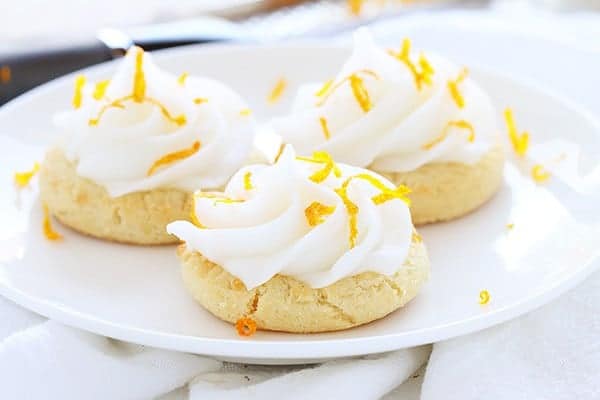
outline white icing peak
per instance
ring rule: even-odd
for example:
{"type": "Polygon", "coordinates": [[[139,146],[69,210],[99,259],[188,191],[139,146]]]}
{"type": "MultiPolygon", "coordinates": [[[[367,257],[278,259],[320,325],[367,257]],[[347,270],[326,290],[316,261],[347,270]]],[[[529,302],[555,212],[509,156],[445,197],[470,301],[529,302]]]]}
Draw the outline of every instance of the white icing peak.
{"type": "Polygon", "coordinates": [[[199,252],[243,281],[248,289],[256,287],[278,274],[295,277],[316,288],[327,286],[343,278],[368,271],[391,275],[399,270],[407,256],[412,237],[413,227],[407,203],[403,199],[404,187],[396,188],[386,179],[370,171],[341,164],[334,164],[326,154],[316,154],[310,158],[297,158],[291,146],[287,146],[274,165],[257,164],[244,167],[234,175],[222,193],[196,192],[194,209],[197,225],[184,221],[177,221],[168,225],[167,230],[187,243],[188,248],[199,252]]]}
{"type": "Polygon", "coordinates": [[[85,83],[74,97],[74,109],[55,116],[55,123],[63,135],[58,145],[65,150],[67,158],[77,163],[77,173],[105,187],[111,196],[161,188],[175,188],[190,191],[200,188],[213,189],[221,188],[236,170],[246,163],[250,155],[255,128],[254,118],[246,112],[248,106],[237,94],[223,84],[208,78],[178,77],[161,70],[153,64],[151,56],[138,48],[131,48],[102,94],[102,84],[85,83]]]}
{"type": "Polygon", "coordinates": [[[413,170],[425,164],[435,162],[458,162],[470,164],[478,161],[496,142],[497,128],[494,108],[489,98],[468,75],[467,71],[434,54],[419,54],[409,48],[390,52],[376,46],[367,29],[356,31],[354,51],[331,84],[307,84],[300,88],[290,114],[270,121],[269,128],[283,137],[283,141],[294,145],[299,154],[309,154],[316,150],[327,151],[338,161],[383,172],[401,172],[413,170]],[[454,86],[458,94],[454,93],[450,86],[454,86]]]}

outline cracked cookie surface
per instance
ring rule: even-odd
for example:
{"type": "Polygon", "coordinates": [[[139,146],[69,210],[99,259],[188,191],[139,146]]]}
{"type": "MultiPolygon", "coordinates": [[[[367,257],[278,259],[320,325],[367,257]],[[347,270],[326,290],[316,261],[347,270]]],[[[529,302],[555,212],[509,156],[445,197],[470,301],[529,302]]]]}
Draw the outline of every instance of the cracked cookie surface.
{"type": "Polygon", "coordinates": [[[415,297],[420,288],[429,276],[429,262],[424,244],[420,242],[413,242],[406,260],[394,275],[388,276],[373,272],[366,272],[340,280],[333,284],[324,288],[314,289],[302,282],[289,276],[276,275],[265,283],[251,290],[247,290],[241,281],[197,252],[190,251],[182,244],[178,249],[178,255],[182,263],[182,274],[185,285],[196,301],[217,317],[232,323],[245,316],[252,318],[256,323],[259,329],[303,333],[310,333],[343,330],[370,322],[381,318],[403,306],[415,297]]]}

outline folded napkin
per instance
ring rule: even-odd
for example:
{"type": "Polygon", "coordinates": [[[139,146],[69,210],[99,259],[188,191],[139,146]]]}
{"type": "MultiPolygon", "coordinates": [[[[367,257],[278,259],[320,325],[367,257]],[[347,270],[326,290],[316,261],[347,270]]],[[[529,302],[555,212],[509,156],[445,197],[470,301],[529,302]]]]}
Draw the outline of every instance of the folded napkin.
{"type": "Polygon", "coordinates": [[[0,341],[0,397],[10,399],[146,399],[151,398],[203,400],[218,399],[278,399],[283,395],[290,399],[315,398],[374,399],[430,400],[521,399],[600,399],[600,275],[598,271],[582,285],[561,298],[522,318],[478,333],[435,344],[425,371],[420,395],[419,369],[428,359],[431,346],[423,346],[380,355],[328,362],[317,366],[291,367],[246,366],[218,362],[207,358],[132,345],[73,329],[52,321],[47,321],[4,300],[0,300],[2,334],[6,334],[7,320],[16,331],[0,341]]]}

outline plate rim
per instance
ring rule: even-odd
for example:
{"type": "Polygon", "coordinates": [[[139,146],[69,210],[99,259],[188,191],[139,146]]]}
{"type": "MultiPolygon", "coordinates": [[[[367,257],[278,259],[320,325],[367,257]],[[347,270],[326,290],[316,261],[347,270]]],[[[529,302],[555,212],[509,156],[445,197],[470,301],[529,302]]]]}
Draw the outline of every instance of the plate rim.
{"type": "MultiPolygon", "coordinates": [[[[75,328],[125,341],[153,347],[221,358],[263,360],[294,360],[300,362],[306,360],[339,358],[378,353],[427,344],[476,332],[526,314],[555,299],[576,286],[600,267],[600,255],[596,254],[585,262],[576,266],[564,279],[553,282],[515,302],[489,312],[443,325],[405,332],[356,338],[333,338],[304,341],[291,340],[283,341],[264,341],[212,338],[160,332],[107,321],[31,295],[8,285],[4,279],[0,277],[0,295],[31,311],[75,328]]],[[[346,44],[326,44],[310,41],[251,45],[245,44],[208,44],[184,46],[155,52],[157,60],[175,53],[223,51],[247,51],[258,48],[313,49],[349,49],[346,44]]],[[[584,118],[600,132],[600,122],[585,108],[569,98],[564,98],[525,79],[512,77],[490,68],[484,68],[474,65],[473,71],[493,75],[498,78],[508,80],[546,97],[584,118]]],[[[32,97],[42,96],[60,86],[79,73],[96,73],[115,64],[119,60],[113,60],[83,69],[53,80],[21,95],[0,107],[0,117],[18,108],[32,97]]]]}

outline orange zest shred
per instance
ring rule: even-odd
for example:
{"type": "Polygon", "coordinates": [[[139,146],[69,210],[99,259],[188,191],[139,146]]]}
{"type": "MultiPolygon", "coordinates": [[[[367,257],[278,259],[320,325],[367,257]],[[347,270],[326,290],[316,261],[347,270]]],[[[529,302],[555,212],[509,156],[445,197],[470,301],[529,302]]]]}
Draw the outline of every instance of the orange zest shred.
{"type": "Polygon", "coordinates": [[[72,104],[75,109],[77,109],[81,107],[83,98],[83,89],[86,83],[86,79],[84,75],[78,75],[75,79],[75,85],[74,94],[72,100],[72,104]]]}
{"type": "Polygon", "coordinates": [[[16,172],[14,175],[14,182],[18,187],[22,188],[28,185],[31,179],[36,175],[40,168],[40,167],[39,163],[35,162],[31,170],[27,171],[20,172],[16,172]]]}
{"type": "Polygon", "coordinates": [[[462,83],[466,77],[468,73],[468,68],[463,68],[456,79],[448,81],[447,85],[450,93],[454,101],[461,110],[465,105],[465,101],[458,87],[460,83],[462,83]]]}
{"type": "Polygon", "coordinates": [[[323,85],[315,94],[316,97],[321,97],[328,93],[330,89],[334,83],[334,79],[330,79],[325,82],[324,83],[323,85]]]}
{"type": "Polygon", "coordinates": [[[147,172],[147,176],[150,176],[154,174],[158,168],[189,157],[194,154],[200,149],[201,145],[200,141],[196,141],[190,148],[188,148],[170,153],[162,157],[153,163],[147,172]]]}
{"type": "Polygon", "coordinates": [[[244,182],[244,189],[247,190],[251,190],[254,188],[251,179],[252,175],[253,174],[249,171],[245,173],[243,178],[244,182]]]}
{"type": "Polygon", "coordinates": [[[273,162],[276,163],[279,159],[283,153],[283,152],[285,149],[285,144],[283,143],[281,143],[279,147],[278,151],[274,158],[273,162]]]}
{"type": "Polygon", "coordinates": [[[180,126],[185,125],[186,121],[186,116],[183,114],[176,116],[171,115],[171,114],[166,107],[156,100],[152,98],[146,97],[144,100],[154,105],[159,108],[164,117],[168,120],[180,126]]]}
{"type": "Polygon", "coordinates": [[[451,128],[458,128],[468,130],[469,134],[467,139],[470,143],[474,142],[475,138],[475,132],[473,127],[470,123],[465,120],[458,120],[454,121],[449,121],[446,125],[441,134],[426,144],[422,145],[422,150],[429,150],[446,139],[449,133],[451,128]]]}
{"type": "Polygon", "coordinates": [[[187,79],[189,75],[187,72],[183,72],[177,79],[177,83],[182,86],[184,86],[187,79]]]}
{"type": "Polygon", "coordinates": [[[255,334],[257,329],[257,325],[255,321],[249,317],[243,317],[238,319],[235,325],[238,336],[249,337],[255,334]]]}
{"type": "Polygon", "coordinates": [[[135,70],[134,74],[132,96],[134,102],[141,103],[144,101],[146,94],[146,82],[143,67],[144,50],[140,48],[135,46],[134,51],[136,51],[135,58],[135,70]]]}
{"type": "Polygon", "coordinates": [[[507,229],[512,230],[514,227],[514,223],[510,223],[506,225],[507,229]]]}
{"type": "Polygon", "coordinates": [[[195,102],[193,103],[198,105],[201,104],[208,102],[208,99],[206,98],[200,97],[192,99],[195,102]]]}
{"type": "Polygon", "coordinates": [[[526,132],[519,134],[517,129],[512,110],[509,108],[505,108],[504,115],[507,126],[509,138],[515,152],[519,156],[524,156],[527,151],[529,143],[529,134],[526,132]]]}
{"type": "Polygon", "coordinates": [[[279,78],[275,85],[269,94],[268,99],[267,99],[269,103],[274,103],[279,100],[283,93],[287,85],[287,81],[283,78],[279,78]]]}
{"type": "Polygon", "coordinates": [[[368,112],[372,106],[368,93],[364,85],[364,80],[360,77],[361,75],[368,76],[378,80],[380,79],[378,74],[371,70],[363,69],[354,72],[337,83],[332,83],[328,85],[326,89],[319,98],[320,98],[316,105],[321,107],[335,91],[346,82],[350,82],[351,88],[356,99],[363,111],[368,112]]]}
{"type": "Polygon", "coordinates": [[[110,83],[110,80],[104,80],[97,83],[96,83],[92,96],[95,100],[101,100],[105,95],[107,89],[110,83]]]}
{"type": "Polygon", "coordinates": [[[54,231],[52,227],[50,214],[47,206],[44,203],[43,208],[43,215],[44,213],[43,222],[43,232],[45,236],[48,240],[55,241],[62,239],[62,235],[55,231],[54,231]]]}
{"type": "Polygon", "coordinates": [[[422,236],[415,231],[413,231],[412,236],[412,242],[417,243],[421,243],[422,241],[422,236]]]}
{"type": "Polygon", "coordinates": [[[350,177],[350,179],[360,179],[364,180],[368,182],[376,188],[382,192],[377,195],[372,197],[373,204],[379,205],[393,199],[399,199],[403,201],[408,205],[410,205],[410,199],[406,196],[411,192],[408,187],[404,185],[400,185],[395,188],[389,188],[378,179],[371,175],[364,173],[350,177]]]}
{"type": "Polygon", "coordinates": [[[368,112],[372,108],[372,104],[367,90],[365,86],[362,78],[354,74],[349,77],[350,86],[355,98],[363,111],[368,112]]]}
{"type": "Polygon", "coordinates": [[[484,305],[488,303],[489,302],[491,297],[489,292],[486,290],[481,290],[479,294],[479,303],[480,305],[484,305]]]}
{"type": "Polygon", "coordinates": [[[221,203],[225,204],[242,203],[246,200],[236,199],[232,199],[220,193],[215,193],[207,192],[205,193],[197,193],[195,194],[195,198],[205,198],[214,200],[214,205],[221,203]]]}
{"type": "Polygon", "coordinates": [[[322,130],[326,140],[329,140],[331,136],[327,121],[325,117],[320,117],[319,120],[322,130]]]}
{"type": "Polygon", "coordinates": [[[410,59],[411,43],[410,39],[404,38],[401,49],[398,53],[392,50],[388,51],[389,54],[406,65],[406,66],[413,75],[417,89],[421,90],[424,84],[432,84],[432,77],[435,71],[431,64],[427,59],[424,54],[419,54],[418,65],[417,65],[410,59]]]}
{"type": "Polygon", "coordinates": [[[308,206],[305,210],[305,215],[309,226],[313,227],[318,225],[324,222],[324,217],[332,214],[335,210],[335,206],[328,206],[319,202],[315,201],[308,206]]]}
{"type": "Polygon", "coordinates": [[[340,197],[347,211],[349,219],[349,246],[351,249],[355,247],[358,234],[358,227],[357,218],[359,210],[358,206],[348,198],[347,189],[350,182],[351,178],[348,178],[342,185],[340,188],[334,189],[335,191],[340,197]]]}
{"type": "Polygon", "coordinates": [[[246,108],[244,109],[243,109],[238,113],[242,116],[248,116],[252,115],[252,111],[250,109],[246,108]]]}
{"type": "Polygon", "coordinates": [[[142,103],[147,102],[159,108],[163,116],[168,120],[180,126],[184,125],[186,122],[186,117],[184,113],[178,116],[172,115],[167,108],[156,99],[146,96],[146,82],[143,67],[143,62],[144,50],[138,47],[134,47],[131,51],[136,51],[135,58],[135,69],[134,73],[132,94],[110,101],[101,108],[96,117],[89,120],[88,123],[91,126],[97,126],[105,112],[112,108],[119,108],[124,109],[125,107],[124,102],[131,101],[138,103],[142,103]]]}
{"type": "Polygon", "coordinates": [[[531,171],[531,175],[533,179],[536,183],[542,183],[546,181],[550,178],[551,174],[540,164],[537,164],[532,167],[531,171]]]}
{"type": "Polygon", "coordinates": [[[324,164],[323,168],[319,170],[314,173],[309,177],[313,182],[318,183],[322,182],[327,179],[332,171],[337,178],[341,177],[341,171],[335,163],[332,158],[327,152],[321,151],[314,152],[312,157],[297,157],[297,159],[304,161],[324,164]]]}

